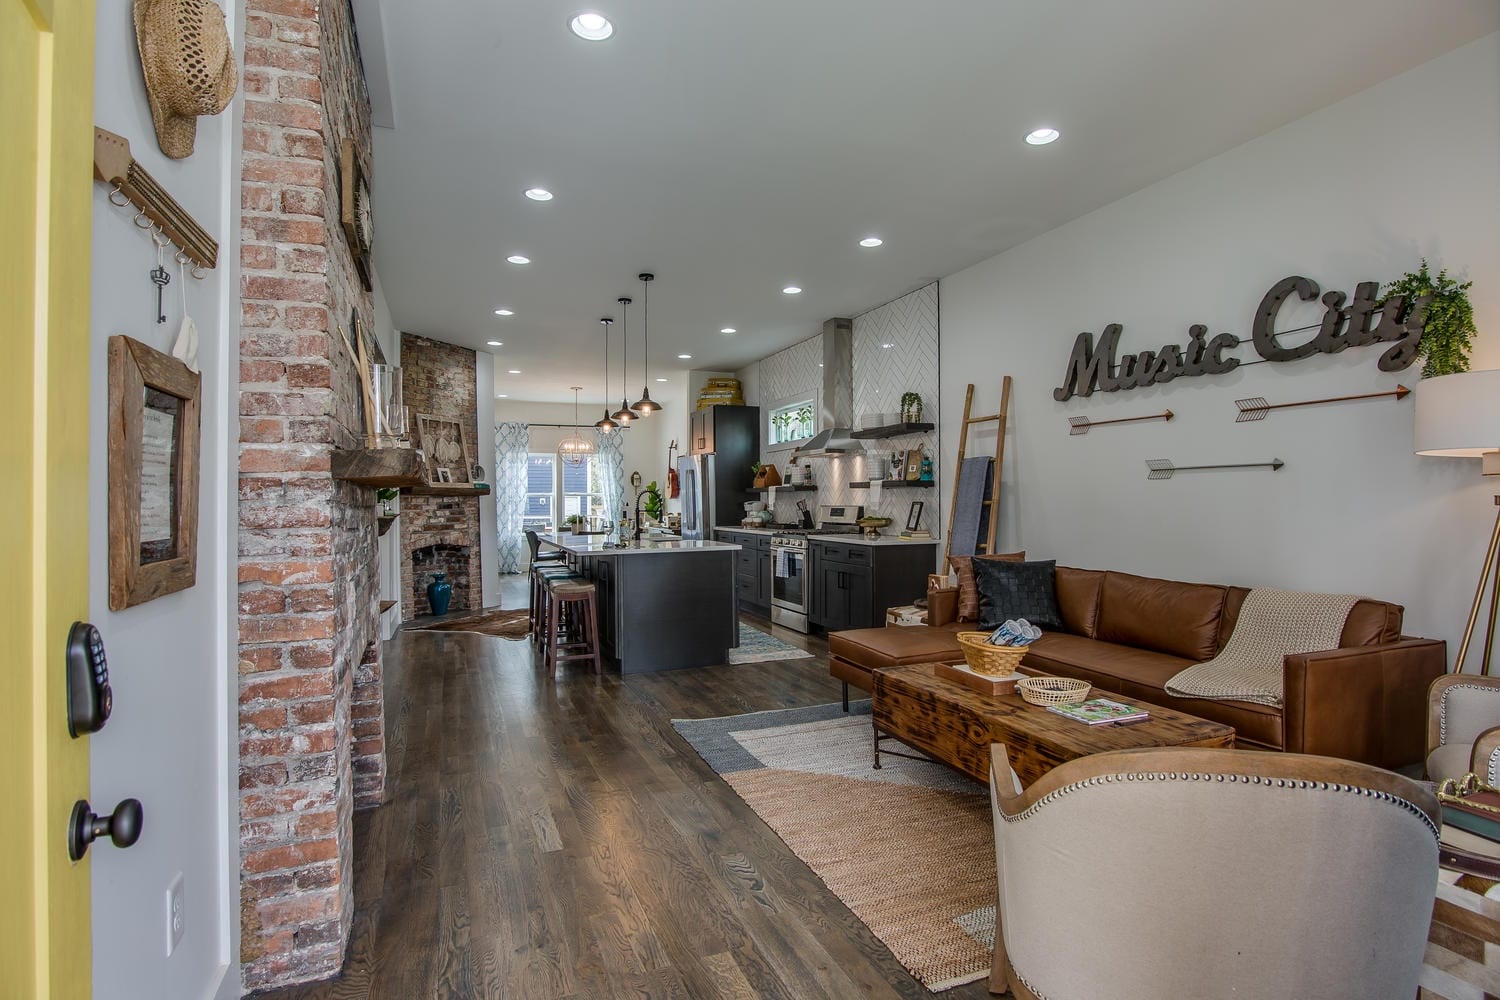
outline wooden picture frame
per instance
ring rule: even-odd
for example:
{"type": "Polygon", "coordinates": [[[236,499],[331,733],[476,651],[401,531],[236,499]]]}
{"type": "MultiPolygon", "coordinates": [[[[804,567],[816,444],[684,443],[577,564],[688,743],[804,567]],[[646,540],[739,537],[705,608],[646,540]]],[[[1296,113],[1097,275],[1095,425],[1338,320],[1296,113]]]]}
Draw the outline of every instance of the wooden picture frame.
{"type": "Polygon", "coordinates": [[[457,418],[422,413],[417,415],[419,443],[422,450],[428,485],[471,485],[470,469],[473,465],[472,442],[466,429],[457,418]],[[446,470],[449,479],[441,479],[439,470],[446,470]]]}
{"type": "Polygon", "coordinates": [[[372,292],[371,261],[373,234],[370,187],[361,166],[354,140],[346,137],[341,148],[339,179],[340,185],[340,221],[347,240],[353,261],[364,289],[372,292]]]}
{"type": "Polygon", "coordinates": [[[176,359],[131,338],[117,335],[108,339],[108,443],[109,609],[119,611],[196,585],[201,403],[201,377],[176,359]]]}
{"type": "Polygon", "coordinates": [[[910,532],[920,529],[922,515],[925,505],[923,500],[917,500],[911,502],[905,529],[910,532]]]}

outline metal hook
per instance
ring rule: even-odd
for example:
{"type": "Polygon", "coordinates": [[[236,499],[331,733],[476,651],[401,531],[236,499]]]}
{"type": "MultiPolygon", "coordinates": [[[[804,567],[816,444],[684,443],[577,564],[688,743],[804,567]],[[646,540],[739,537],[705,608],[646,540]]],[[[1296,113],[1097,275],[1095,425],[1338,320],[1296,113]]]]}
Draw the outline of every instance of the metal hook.
{"type": "Polygon", "coordinates": [[[200,265],[195,263],[192,267],[190,272],[193,278],[200,280],[204,279],[206,275],[204,268],[200,265]]]}
{"type": "Polygon", "coordinates": [[[150,230],[150,235],[153,243],[157,246],[164,249],[173,245],[173,241],[166,236],[163,228],[159,225],[153,224],[150,230]]]}
{"type": "Polygon", "coordinates": [[[118,207],[127,207],[130,203],[128,197],[124,196],[122,190],[120,182],[116,182],[113,188],[107,196],[110,203],[118,207]],[[120,200],[116,200],[116,195],[120,196],[120,200]]]}
{"type": "Polygon", "coordinates": [[[134,224],[139,228],[149,230],[153,228],[155,224],[142,210],[137,212],[133,220],[134,224]],[[142,219],[146,219],[146,224],[142,224],[142,219]]]}
{"type": "Polygon", "coordinates": [[[189,264],[191,259],[185,252],[179,249],[174,254],[174,262],[181,266],[189,264]]]}

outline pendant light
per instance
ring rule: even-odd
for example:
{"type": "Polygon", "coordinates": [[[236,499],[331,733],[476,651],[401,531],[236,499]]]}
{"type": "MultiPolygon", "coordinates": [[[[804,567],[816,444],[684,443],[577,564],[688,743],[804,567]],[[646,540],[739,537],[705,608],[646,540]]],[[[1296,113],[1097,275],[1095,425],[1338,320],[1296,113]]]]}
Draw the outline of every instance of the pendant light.
{"type": "Polygon", "coordinates": [[[641,417],[646,417],[661,410],[661,406],[649,397],[649,284],[656,277],[651,273],[641,273],[637,276],[643,284],[643,335],[645,346],[643,357],[643,389],[641,399],[631,406],[641,417]]]}
{"type": "Polygon", "coordinates": [[[582,463],[584,459],[596,453],[596,445],[579,434],[578,417],[578,395],[582,387],[575,385],[572,389],[575,393],[575,421],[572,434],[560,441],[556,452],[559,459],[569,466],[576,466],[582,463]]]}
{"type": "Polygon", "coordinates": [[[627,425],[638,416],[630,407],[627,394],[628,366],[628,307],[633,302],[631,298],[623,296],[617,299],[622,308],[622,400],[620,410],[610,415],[612,419],[619,423],[622,427],[627,425]]]}
{"type": "Polygon", "coordinates": [[[609,386],[608,381],[608,361],[609,329],[613,322],[612,318],[606,317],[599,320],[604,328],[604,391],[605,395],[604,408],[604,415],[601,420],[594,424],[596,429],[604,433],[612,432],[620,426],[617,422],[612,419],[608,409],[609,386]]]}

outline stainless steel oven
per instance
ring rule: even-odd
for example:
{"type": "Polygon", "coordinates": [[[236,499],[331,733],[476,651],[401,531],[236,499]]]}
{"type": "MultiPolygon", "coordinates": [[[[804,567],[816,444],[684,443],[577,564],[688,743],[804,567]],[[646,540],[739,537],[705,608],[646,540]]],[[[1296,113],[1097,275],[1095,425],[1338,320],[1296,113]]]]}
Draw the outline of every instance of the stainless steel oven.
{"type": "Polygon", "coordinates": [[[812,585],[808,582],[807,539],[804,535],[778,534],[771,539],[772,581],[771,622],[805,633],[809,631],[809,598],[812,585]]]}

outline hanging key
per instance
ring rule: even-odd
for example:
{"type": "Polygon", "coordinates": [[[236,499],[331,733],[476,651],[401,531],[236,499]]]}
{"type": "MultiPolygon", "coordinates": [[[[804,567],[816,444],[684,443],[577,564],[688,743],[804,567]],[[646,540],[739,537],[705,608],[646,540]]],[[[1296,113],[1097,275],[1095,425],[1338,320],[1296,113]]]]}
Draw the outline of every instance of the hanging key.
{"type": "Polygon", "coordinates": [[[169,273],[160,262],[150,273],[150,277],[157,287],[158,301],[158,316],[157,323],[162,324],[166,322],[163,306],[163,288],[172,280],[169,273]]]}

